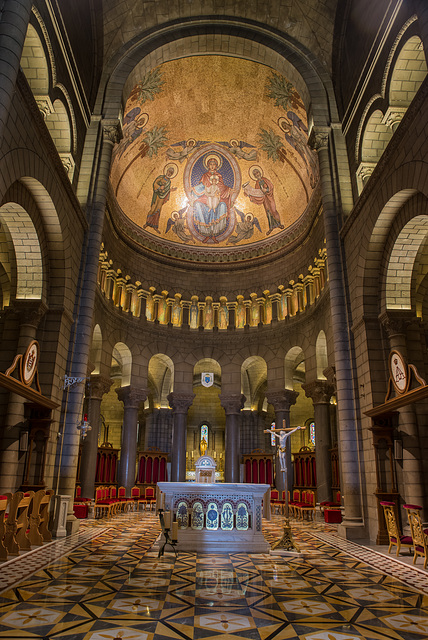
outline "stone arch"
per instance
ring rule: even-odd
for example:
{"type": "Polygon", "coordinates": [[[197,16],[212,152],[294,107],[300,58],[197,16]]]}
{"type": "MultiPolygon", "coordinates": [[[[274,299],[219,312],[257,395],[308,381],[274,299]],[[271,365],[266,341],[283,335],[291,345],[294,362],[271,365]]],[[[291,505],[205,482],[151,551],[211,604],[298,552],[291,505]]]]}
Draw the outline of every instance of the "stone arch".
{"type": "Polygon", "coordinates": [[[159,408],[169,408],[168,394],[173,391],[174,379],[174,364],[170,357],[162,353],[157,353],[150,358],[148,369],[148,385],[153,397],[153,405],[159,408]]]}
{"type": "Polygon", "coordinates": [[[303,349],[299,346],[294,346],[289,349],[285,357],[284,361],[285,383],[285,388],[292,390],[294,385],[294,381],[296,377],[296,372],[300,370],[301,375],[300,378],[304,378],[305,370],[305,359],[303,349]]]}
{"type": "Polygon", "coordinates": [[[414,305],[414,301],[412,302],[412,280],[414,276],[415,265],[419,250],[425,241],[428,233],[428,219],[426,215],[421,214],[413,218],[403,227],[395,241],[394,245],[389,257],[386,276],[386,290],[385,292],[387,309],[405,309],[410,310],[414,305]]]}
{"type": "MultiPolygon", "coordinates": [[[[3,260],[7,257],[9,261],[9,279],[12,283],[12,295],[17,299],[42,299],[44,275],[42,256],[39,238],[32,220],[24,208],[15,202],[8,202],[0,207],[0,220],[7,229],[7,234],[2,230],[2,256],[3,260]],[[6,246],[9,246],[6,254],[6,246]]],[[[7,262],[2,261],[4,268],[7,262]]]]}
{"type": "Polygon", "coordinates": [[[332,84],[329,76],[322,64],[301,44],[288,35],[269,32],[265,25],[243,19],[233,21],[228,18],[192,19],[165,24],[161,34],[154,32],[138,35],[113,56],[106,66],[105,83],[100,86],[96,109],[100,113],[104,113],[106,118],[118,118],[121,112],[123,101],[123,89],[133,69],[147,56],[154,55],[155,66],[173,57],[163,59],[159,52],[166,52],[170,44],[172,51],[176,43],[182,41],[191,43],[194,55],[212,53],[217,53],[214,43],[225,35],[229,44],[234,43],[228,50],[229,55],[235,56],[234,47],[239,44],[237,38],[246,42],[245,58],[248,50],[263,51],[273,57],[268,63],[276,70],[285,72],[294,81],[297,90],[304,100],[310,116],[310,124],[325,125],[337,120],[337,111],[332,84]]]}
{"type": "Polygon", "coordinates": [[[256,410],[260,403],[260,399],[261,391],[265,392],[267,377],[267,363],[261,356],[250,356],[242,363],[241,372],[241,377],[242,383],[241,392],[246,398],[244,406],[244,409],[252,410],[256,410]]]}
{"type": "Polygon", "coordinates": [[[418,36],[414,35],[409,38],[404,44],[399,53],[392,72],[389,89],[389,101],[390,105],[408,107],[416,94],[427,74],[427,66],[422,41],[418,36]]]}
{"type": "Polygon", "coordinates": [[[35,97],[36,101],[43,96],[46,97],[48,93],[50,85],[50,75],[48,62],[42,42],[34,26],[30,23],[28,26],[20,63],[25,76],[35,97]]]}
{"type": "Polygon", "coordinates": [[[382,81],[381,94],[375,94],[369,101],[360,120],[356,142],[356,159],[360,161],[357,171],[357,183],[360,194],[380,158],[427,74],[427,68],[422,40],[416,35],[410,35],[399,50],[400,44],[409,28],[415,21],[414,17],[404,25],[392,46],[382,81]]]}
{"type": "Polygon", "coordinates": [[[53,112],[47,116],[45,121],[54,143],[59,154],[70,152],[71,148],[71,134],[69,118],[66,107],[59,99],[56,99],[53,104],[53,112]]]}
{"type": "Polygon", "coordinates": [[[364,129],[361,145],[361,161],[367,163],[372,163],[376,165],[392,136],[392,132],[387,125],[383,124],[384,114],[377,108],[370,116],[364,129]]]}
{"type": "Polygon", "coordinates": [[[382,271],[382,264],[385,259],[385,249],[389,235],[398,214],[412,198],[415,194],[415,189],[404,189],[392,195],[381,207],[381,209],[374,223],[367,245],[362,241],[362,247],[366,247],[361,252],[361,263],[362,269],[364,298],[363,309],[364,313],[373,313],[378,315],[380,311],[380,305],[385,311],[386,299],[385,291],[382,291],[382,282],[386,283],[386,277],[379,280],[379,275],[382,271]]]}
{"type": "Polygon", "coordinates": [[[67,259],[64,250],[63,234],[57,208],[52,199],[50,194],[43,184],[38,180],[27,175],[20,178],[20,182],[26,187],[37,207],[41,220],[43,228],[43,232],[47,243],[47,256],[49,267],[49,289],[47,295],[50,304],[63,304],[66,285],[66,271],[65,266],[67,259]]]}
{"type": "Polygon", "coordinates": [[[112,352],[112,375],[119,376],[121,377],[121,386],[124,387],[131,384],[132,360],[132,355],[129,347],[122,342],[117,342],[114,346],[112,352]]]}
{"type": "Polygon", "coordinates": [[[92,374],[99,375],[100,373],[102,354],[103,340],[101,328],[99,324],[96,324],[94,328],[93,333],[92,341],[89,358],[90,365],[94,367],[92,374]]]}
{"type": "Polygon", "coordinates": [[[316,341],[316,357],[317,379],[320,380],[326,380],[326,377],[323,372],[328,366],[327,341],[325,332],[322,329],[318,334],[316,341]]]}

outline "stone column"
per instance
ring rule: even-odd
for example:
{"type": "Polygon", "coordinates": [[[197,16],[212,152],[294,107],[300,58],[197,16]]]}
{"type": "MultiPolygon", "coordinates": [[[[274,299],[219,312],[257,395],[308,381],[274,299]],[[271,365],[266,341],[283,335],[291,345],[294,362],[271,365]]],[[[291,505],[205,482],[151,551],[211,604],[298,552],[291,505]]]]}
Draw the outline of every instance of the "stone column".
{"type": "MultiPolygon", "coordinates": [[[[99,133],[102,137],[100,152],[97,158],[97,165],[92,169],[97,176],[95,191],[92,201],[87,207],[89,212],[89,227],[82,250],[83,275],[81,288],[76,295],[77,322],[74,332],[70,338],[70,378],[85,378],[87,374],[88,361],[92,337],[93,322],[93,314],[97,284],[97,277],[99,254],[101,244],[112,150],[114,143],[120,139],[120,126],[118,120],[102,120],[99,133]]],[[[83,400],[83,385],[76,385],[67,392],[65,409],[66,415],[63,448],[60,470],[60,482],[59,493],[67,495],[74,495],[79,442],[79,435],[76,427],[80,420],[83,400]]],[[[72,522],[72,511],[68,518],[72,522]]],[[[74,503],[70,500],[70,510],[74,503]]],[[[97,126],[94,118],[94,127],[97,126]]]]}
{"type": "MultiPolygon", "coordinates": [[[[24,455],[20,461],[19,442],[20,436],[25,426],[25,399],[16,393],[10,392],[7,407],[2,436],[2,444],[0,452],[0,481],[3,492],[15,492],[21,483],[24,469],[24,455]]],[[[28,346],[36,337],[37,329],[48,308],[39,300],[18,300],[13,303],[13,307],[9,312],[19,321],[19,335],[15,354],[24,354],[28,346]]]]}
{"type": "Polygon", "coordinates": [[[174,392],[166,396],[173,411],[172,455],[171,464],[171,482],[185,482],[186,478],[186,447],[187,425],[187,413],[189,408],[192,404],[195,397],[195,393],[184,393],[174,392]]]}
{"type": "Polygon", "coordinates": [[[301,385],[305,392],[306,397],[311,398],[314,406],[315,438],[316,469],[317,481],[317,502],[330,501],[332,500],[331,487],[332,482],[330,453],[331,445],[330,410],[330,400],[335,391],[334,386],[325,381],[319,380],[301,385]]]}
{"type": "Polygon", "coordinates": [[[0,22],[0,144],[3,140],[5,127],[7,122],[15,89],[16,80],[20,66],[21,57],[31,12],[32,0],[7,0],[3,3],[0,22]]]}
{"type": "Polygon", "coordinates": [[[342,492],[345,508],[344,519],[339,531],[342,536],[349,538],[364,537],[361,501],[361,490],[359,456],[360,442],[355,411],[356,400],[354,390],[352,359],[345,287],[345,277],[342,261],[342,251],[339,230],[339,224],[343,212],[337,199],[335,186],[336,176],[334,149],[329,147],[330,127],[322,130],[314,128],[311,134],[309,143],[318,153],[322,193],[324,226],[328,259],[330,296],[331,320],[336,372],[340,437],[339,442],[342,485],[342,492]]]}
{"type": "Polygon", "coordinates": [[[240,439],[241,411],[245,402],[245,396],[241,394],[225,394],[221,393],[220,398],[221,406],[224,408],[226,416],[225,435],[225,483],[240,483],[240,439]]]}
{"type": "Polygon", "coordinates": [[[82,497],[91,498],[95,497],[96,464],[97,460],[98,441],[100,425],[101,403],[103,395],[108,392],[112,384],[112,379],[97,375],[93,375],[90,379],[87,389],[88,407],[88,419],[89,423],[92,428],[87,434],[83,441],[80,468],[80,473],[81,493],[82,497]]]}
{"type": "MultiPolygon", "coordinates": [[[[290,407],[295,404],[299,393],[292,390],[284,389],[274,392],[270,392],[266,394],[267,401],[273,406],[275,413],[275,421],[276,429],[283,427],[285,420],[285,427],[290,428],[290,407]]],[[[294,473],[291,456],[291,447],[290,436],[287,440],[286,462],[287,460],[287,479],[285,483],[284,479],[284,475],[280,468],[279,457],[277,454],[275,458],[275,485],[281,496],[287,485],[287,490],[291,492],[293,487],[294,473]]]]}
{"type": "Polygon", "coordinates": [[[125,487],[127,497],[131,497],[131,490],[135,483],[136,475],[137,433],[138,413],[140,403],[145,402],[147,397],[147,393],[145,389],[141,389],[131,386],[127,386],[116,389],[118,399],[124,403],[124,410],[120,458],[118,476],[118,484],[125,487]]]}
{"type": "MultiPolygon", "coordinates": [[[[399,409],[399,432],[403,446],[403,458],[402,462],[404,502],[410,504],[424,505],[425,500],[421,454],[421,448],[416,414],[413,406],[409,405],[399,409]]],[[[388,337],[390,349],[399,351],[408,363],[407,336],[407,328],[417,320],[413,312],[400,311],[394,312],[389,311],[381,315],[379,319],[388,337]]]]}

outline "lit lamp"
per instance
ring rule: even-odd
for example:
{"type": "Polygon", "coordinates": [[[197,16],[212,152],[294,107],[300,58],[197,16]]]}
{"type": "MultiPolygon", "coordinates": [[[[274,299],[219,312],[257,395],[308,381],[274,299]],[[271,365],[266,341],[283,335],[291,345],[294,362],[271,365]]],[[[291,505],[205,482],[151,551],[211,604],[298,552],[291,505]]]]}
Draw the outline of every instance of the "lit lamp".
{"type": "Polygon", "coordinates": [[[89,425],[88,418],[87,414],[84,414],[84,418],[81,424],[77,426],[77,428],[81,433],[82,438],[84,439],[89,431],[93,428],[89,425]]]}

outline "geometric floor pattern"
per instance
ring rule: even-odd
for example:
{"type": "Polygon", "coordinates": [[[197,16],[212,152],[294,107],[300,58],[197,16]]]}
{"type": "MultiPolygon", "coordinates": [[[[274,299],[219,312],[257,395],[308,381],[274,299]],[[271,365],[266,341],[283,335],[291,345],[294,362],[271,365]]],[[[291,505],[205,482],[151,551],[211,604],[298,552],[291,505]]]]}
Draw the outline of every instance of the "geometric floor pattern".
{"type": "MultiPolygon", "coordinates": [[[[69,548],[63,557],[56,557],[30,576],[33,566],[18,584],[0,592],[0,638],[52,640],[182,640],[213,639],[236,640],[245,638],[259,640],[420,640],[428,638],[428,598],[425,594],[426,584],[419,587],[405,583],[375,567],[367,550],[352,543],[349,548],[341,548],[339,539],[323,526],[309,523],[303,527],[293,527],[293,535],[302,552],[301,558],[239,553],[216,555],[188,553],[166,553],[160,560],[151,547],[159,532],[159,525],[154,513],[134,513],[102,522],[84,532],[80,545],[69,548]]],[[[270,523],[264,522],[265,535],[270,542],[279,536],[281,519],[275,515],[270,523]]],[[[427,572],[416,570],[415,575],[423,574],[427,580],[427,572]]]]}

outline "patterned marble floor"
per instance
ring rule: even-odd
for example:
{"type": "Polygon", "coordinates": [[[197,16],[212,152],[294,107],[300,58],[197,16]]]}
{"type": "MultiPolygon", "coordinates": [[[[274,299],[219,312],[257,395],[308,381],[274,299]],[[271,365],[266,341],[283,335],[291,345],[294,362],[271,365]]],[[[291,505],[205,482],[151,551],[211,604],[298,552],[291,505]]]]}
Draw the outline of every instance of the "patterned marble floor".
{"type": "MultiPolygon", "coordinates": [[[[294,536],[302,551],[302,556],[289,558],[257,554],[208,555],[180,553],[177,559],[170,552],[159,560],[151,547],[160,530],[155,514],[137,513],[89,524],[78,537],[52,544],[0,566],[0,638],[58,640],[195,640],[199,639],[310,640],[422,640],[428,638],[428,573],[419,568],[415,569],[396,559],[342,540],[335,535],[334,528],[319,524],[293,525],[294,536]]],[[[271,522],[264,522],[266,539],[273,541],[280,533],[281,519],[276,515],[271,522]]]]}

